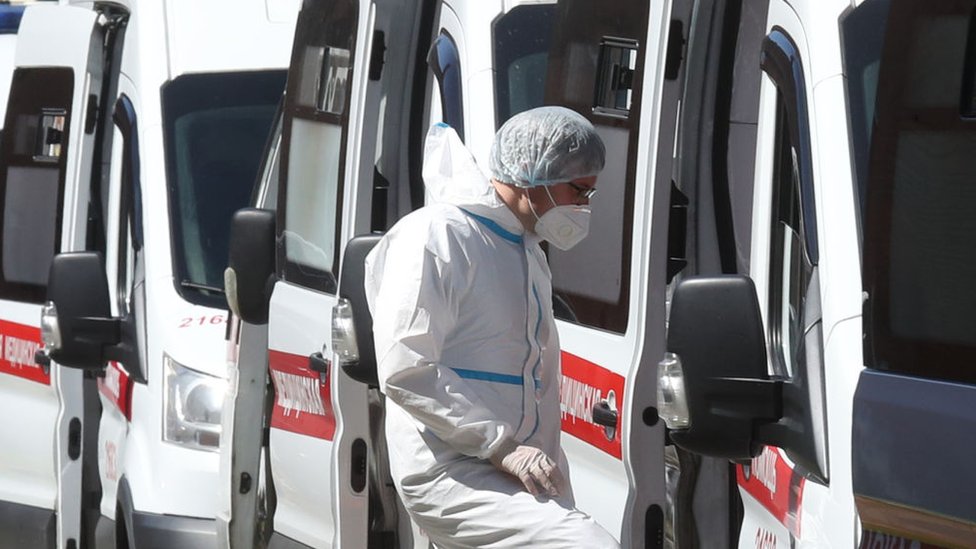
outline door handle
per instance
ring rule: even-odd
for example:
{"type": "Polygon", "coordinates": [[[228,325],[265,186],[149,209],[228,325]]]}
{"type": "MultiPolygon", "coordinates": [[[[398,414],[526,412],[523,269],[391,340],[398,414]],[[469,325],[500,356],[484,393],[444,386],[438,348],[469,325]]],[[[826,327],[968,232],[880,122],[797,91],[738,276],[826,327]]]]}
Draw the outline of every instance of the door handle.
{"type": "Polygon", "coordinates": [[[592,410],[593,422],[608,428],[613,431],[615,431],[618,423],[618,412],[610,407],[609,403],[606,401],[600,401],[594,405],[592,410]]]}
{"type": "Polygon", "coordinates": [[[315,352],[309,356],[309,361],[308,366],[310,370],[319,373],[321,382],[325,383],[328,378],[329,371],[331,368],[331,361],[325,358],[321,352],[315,352]]]}

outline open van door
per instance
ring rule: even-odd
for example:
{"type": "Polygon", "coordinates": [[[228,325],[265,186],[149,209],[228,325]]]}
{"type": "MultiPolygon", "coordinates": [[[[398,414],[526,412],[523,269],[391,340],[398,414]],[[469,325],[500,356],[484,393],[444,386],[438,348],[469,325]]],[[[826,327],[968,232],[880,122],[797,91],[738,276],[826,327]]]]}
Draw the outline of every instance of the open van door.
{"type": "MultiPolygon", "coordinates": [[[[657,150],[657,136],[663,114],[664,66],[671,3],[566,1],[559,2],[547,66],[545,103],[563,105],[583,114],[593,123],[607,147],[606,167],[597,180],[598,193],[591,199],[593,213],[589,237],[567,252],[549,246],[548,253],[562,353],[561,397],[563,444],[569,463],[577,506],[621,539],[624,547],[663,547],[665,513],[664,424],[658,421],[655,394],[656,364],[663,357],[670,176],[670,165],[655,171],[656,158],[671,160],[670,145],[657,150]]],[[[670,143],[674,135],[673,128],[666,136],[670,143]]]]}
{"type": "Polygon", "coordinates": [[[353,209],[344,196],[354,196],[358,176],[359,136],[365,114],[361,106],[367,79],[374,9],[369,0],[341,0],[330,2],[306,2],[299,16],[283,109],[276,221],[276,270],[268,317],[268,362],[274,397],[270,413],[270,468],[277,501],[273,520],[275,534],[313,547],[330,547],[343,541],[367,539],[368,496],[366,488],[367,443],[369,432],[366,387],[331,367],[331,312],[336,300],[341,244],[351,237],[353,209]]]}
{"type": "MultiPolygon", "coordinates": [[[[91,170],[97,108],[102,88],[103,34],[94,11],[63,5],[27,7],[19,31],[15,70],[12,79],[0,155],[0,231],[0,435],[4,448],[0,455],[0,546],[76,548],[85,544],[82,505],[90,485],[83,485],[83,467],[95,467],[95,431],[99,422],[95,381],[78,370],[35,363],[35,352],[41,348],[40,320],[52,257],[59,252],[85,249],[91,170]]],[[[91,470],[84,476],[97,488],[97,476],[91,470]]],[[[91,506],[97,506],[98,498],[93,496],[91,506]]]]}
{"type": "Polygon", "coordinates": [[[972,435],[976,420],[976,325],[974,320],[976,261],[973,251],[975,194],[972,185],[976,173],[976,0],[927,3],[891,0],[881,60],[865,197],[863,256],[865,368],[861,373],[853,405],[853,481],[855,501],[864,532],[859,547],[920,546],[972,546],[976,525],[976,472],[970,458],[976,450],[972,435]]]}

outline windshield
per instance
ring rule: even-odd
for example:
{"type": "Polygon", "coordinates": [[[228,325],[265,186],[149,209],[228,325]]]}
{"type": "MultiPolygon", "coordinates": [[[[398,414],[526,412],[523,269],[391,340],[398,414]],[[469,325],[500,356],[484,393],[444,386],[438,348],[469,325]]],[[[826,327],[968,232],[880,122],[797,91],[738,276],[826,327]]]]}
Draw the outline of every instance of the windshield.
{"type": "Polygon", "coordinates": [[[230,221],[235,211],[248,205],[276,110],[284,89],[286,71],[266,71],[183,75],[165,86],[162,93],[164,130],[175,283],[180,294],[191,303],[224,308],[223,273],[228,260],[230,221]]]}

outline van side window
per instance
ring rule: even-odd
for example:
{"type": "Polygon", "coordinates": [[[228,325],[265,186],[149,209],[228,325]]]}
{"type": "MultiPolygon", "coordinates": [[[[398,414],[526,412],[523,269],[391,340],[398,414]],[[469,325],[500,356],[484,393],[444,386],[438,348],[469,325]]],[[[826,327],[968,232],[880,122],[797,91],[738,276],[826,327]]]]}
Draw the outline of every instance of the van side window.
{"type": "Polygon", "coordinates": [[[772,198],[768,316],[772,366],[776,374],[793,378],[800,367],[816,366],[804,364],[804,339],[809,324],[820,317],[810,318],[807,309],[820,307],[818,282],[813,277],[818,260],[818,240],[813,185],[813,175],[806,93],[799,55],[791,39],[782,31],[775,28],[766,39],[763,68],[777,86],[772,198]]]}
{"type": "Polygon", "coordinates": [[[626,10],[626,18],[613,10],[604,11],[602,4],[586,2],[569,2],[559,8],[558,25],[554,21],[545,66],[544,101],[548,104],[562,105],[581,113],[591,121],[606,147],[605,165],[597,180],[598,193],[591,199],[592,214],[588,237],[567,252],[549,246],[547,252],[552,278],[554,313],[557,318],[584,326],[621,334],[626,332],[631,317],[632,253],[635,241],[635,199],[638,186],[637,145],[640,138],[641,87],[646,63],[646,49],[640,45],[647,32],[647,3],[636,3],[626,10]],[[604,34],[604,15],[615,20],[613,35],[604,34]]]}
{"type": "Polygon", "coordinates": [[[794,142],[782,95],[778,93],[773,182],[773,193],[769,297],[769,321],[774,353],[772,358],[778,374],[790,377],[795,370],[803,334],[803,311],[805,294],[811,281],[812,267],[805,245],[803,216],[801,212],[800,173],[798,162],[798,144],[794,142]]]}
{"type": "Polygon", "coordinates": [[[342,187],[347,156],[349,113],[354,70],[353,54],[355,50],[358,7],[355,2],[340,2],[344,7],[331,9],[320,18],[300,19],[294,44],[304,45],[293,49],[291,67],[299,69],[288,78],[283,114],[277,207],[278,242],[277,261],[279,273],[286,281],[330,294],[336,293],[342,218],[339,206],[343,200],[342,187]]]}
{"type": "Polygon", "coordinates": [[[553,23],[556,11],[556,4],[517,6],[497,20],[492,27],[494,63],[495,67],[494,92],[496,107],[496,127],[500,125],[513,115],[543,105],[548,58],[553,23]]]}
{"type": "Polygon", "coordinates": [[[889,16],[887,37],[898,37],[885,42],[879,78],[874,131],[870,158],[864,230],[864,284],[868,298],[865,303],[866,359],[869,367],[915,376],[976,384],[976,256],[973,243],[976,232],[976,118],[972,117],[976,98],[972,81],[976,70],[976,16],[971,3],[898,3],[889,16]]]}
{"type": "Polygon", "coordinates": [[[70,68],[20,68],[13,75],[5,123],[0,170],[0,183],[2,240],[0,244],[0,298],[39,304],[44,301],[50,262],[60,248],[64,191],[70,130],[71,108],[74,78],[70,68]]]}
{"type": "Polygon", "coordinates": [[[443,122],[454,128],[460,139],[464,141],[464,130],[461,64],[456,42],[446,30],[441,30],[431,47],[428,62],[436,78],[440,97],[443,122]]]}
{"type": "Polygon", "coordinates": [[[114,121],[117,140],[113,140],[121,155],[119,166],[120,196],[118,246],[116,285],[117,293],[116,297],[120,315],[124,316],[130,312],[135,267],[136,255],[142,248],[143,237],[139,147],[138,142],[138,129],[135,110],[131,100],[123,94],[117,101],[114,114],[114,121]]]}

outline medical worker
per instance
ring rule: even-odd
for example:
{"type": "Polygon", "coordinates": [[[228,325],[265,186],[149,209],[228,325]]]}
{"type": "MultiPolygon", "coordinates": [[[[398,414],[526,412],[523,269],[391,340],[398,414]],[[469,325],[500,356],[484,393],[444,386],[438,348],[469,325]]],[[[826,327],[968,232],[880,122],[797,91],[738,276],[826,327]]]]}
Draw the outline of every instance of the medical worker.
{"type": "Polygon", "coordinates": [[[515,115],[498,130],[490,153],[490,179],[484,176],[453,130],[442,124],[431,129],[425,146],[424,177],[430,204],[400,219],[367,257],[365,286],[373,319],[380,388],[387,398],[386,430],[392,475],[408,513],[438,548],[486,547],[602,548],[619,546],[615,539],[575,506],[566,459],[560,447],[560,353],[552,306],[551,276],[540,241],[566,251],[586,236],[590,214],[588,202],[605,159],[605,147],[590,122],[576,112],[560,107],[543,107],[515,115]]]}

